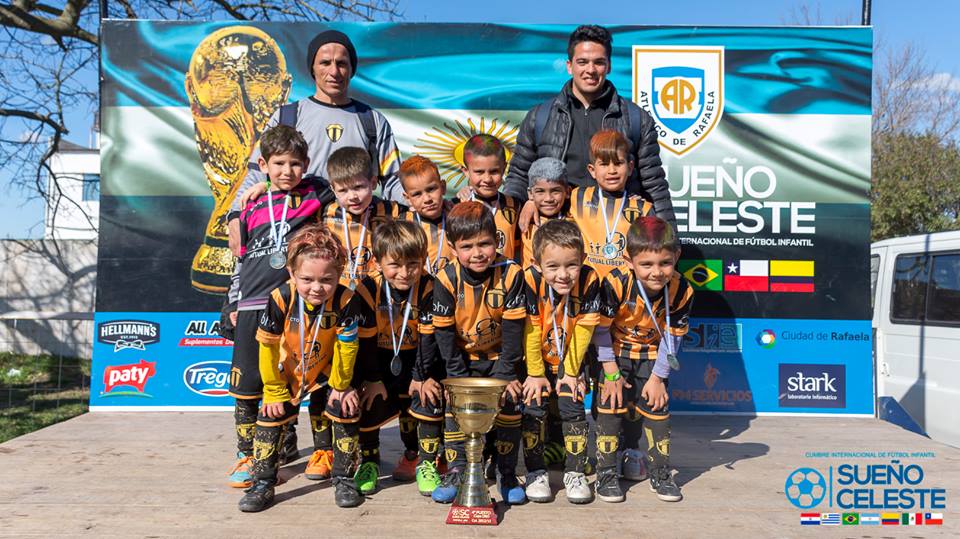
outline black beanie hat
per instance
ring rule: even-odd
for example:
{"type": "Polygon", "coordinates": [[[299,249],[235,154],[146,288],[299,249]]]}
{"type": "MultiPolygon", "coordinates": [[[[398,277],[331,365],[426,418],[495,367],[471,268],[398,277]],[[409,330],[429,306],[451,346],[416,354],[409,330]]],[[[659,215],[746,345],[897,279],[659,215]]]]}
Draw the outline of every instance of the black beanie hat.
{"type": "Polygon", "coordinates": [[[327,30],[320,33],[313,38],[309,44],[308,48],[307,61],[308,71],[313,79],[313,68],[314,61],[319,48],[328,43],[336,43],[340,44],[346,48],[350,58],[352,72],[351,77],[356,74],[358,61],[357,54],[353,44],[347,35],[337,30],[327,30]]]}

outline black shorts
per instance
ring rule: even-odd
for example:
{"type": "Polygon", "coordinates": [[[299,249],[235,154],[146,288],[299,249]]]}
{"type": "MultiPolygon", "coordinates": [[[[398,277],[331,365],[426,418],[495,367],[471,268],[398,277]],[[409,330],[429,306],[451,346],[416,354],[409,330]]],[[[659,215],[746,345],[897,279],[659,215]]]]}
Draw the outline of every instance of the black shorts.
{"type": "Polygon", "coordinates": [[[263,394],[263,386],[259,368],[259,344],[256,337],[260,316],[263,310],[238,311],[232,360],[230,380],[230,395],[239,399],[260,399],[263,394]]]}
{"type": "MultiPolygon", "coordinates": [[[[311,403],[324,403],[324,416],[337,423],[357,423],[360,419],[359,413],[348,416],[343,414],[340,408],[339,401],[334,401],[327,404],[329,399],[330,389],[328,386],[323,386],[310,393],[310,399],[311,403]]],[[[287,400],[284,404],[284,414],[278,418],[270,418],[264,415],[260,412],[258,415],[257,424],[261,426],[275,426],[285,424],[292,421],[297,417],[300,408],[300,404],[294,404],[287,400]]]]}
{"type": "MultiPolygon", "coordinates": [[[[643,387],[651,377],[654,361],[650,360],[637,361],[626,358],[618,358],[617,362],[624,380],[633,387],[623,389],[623,407],[616,409],[610,408],[609,401],[605,404],[601,396],[601,390],[604,379],[602,367],[599,371],[596,382],[598,390],[594,398],[598,413],[621,414],[633,410],[650,419],[661,420],[669,417],[669,405],[655,411],[651,410],[645,399],[641,395],[643,387]]],[[[667,378],[662,381],[667,389],[669,382],[667,378]]]]}
{"type": "Polygon", "coordinates": [[[525,405],[523,413],[542,421],[550,410],[549,404],[551,400],[556,400],[561,421],[569,422],[585,420],[585,410],[582,396],[576,396],[575,388],[571,388],[565,385],[561,386],[558,392],[555,388],[559,376],[548,369],[544,375],[550,384],[551,390],[542,392],[540,405],[533,403],[525,405]]]}

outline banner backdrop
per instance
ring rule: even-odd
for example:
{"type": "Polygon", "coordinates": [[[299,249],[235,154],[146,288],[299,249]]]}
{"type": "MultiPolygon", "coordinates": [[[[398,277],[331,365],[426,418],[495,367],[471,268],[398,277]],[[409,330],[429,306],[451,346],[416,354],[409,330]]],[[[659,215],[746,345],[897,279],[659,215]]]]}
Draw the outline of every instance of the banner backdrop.
{"type": "MultiPolygon", "coordinates": [[[[571,25],[538,25],[345,23],[255,23],[249,24],[106,21],[103,30],[101,228],[91,409],[225,406],[232,344],[216,335],[221,279],[232,263],[225,250],[222,209],[232,200],[247,154],[267,117],[280,104],[314,94],[305,56],[310,37],[332,26],[350,35],[361,61],[351,85],[352,96],[379,109],[390,121],[403,157],[418,153],[434,159],[453,191],[465,184],[460,169],[463,142],[478,131],[495,134],[512,150],[525,111],[555,94],[567,80],[566,47],[571,25]],[[244,69],[245,77],[215,76],[232,69],[244,69]]],[[[682,367],[670,379],[671,408],[677,412],[873,414],[868,274],[872,36],[870,28],[615,27],[610,81],[655,117],[683,243],[681,270],[697,289],[693,321],[681,355],[682,367]]]]}

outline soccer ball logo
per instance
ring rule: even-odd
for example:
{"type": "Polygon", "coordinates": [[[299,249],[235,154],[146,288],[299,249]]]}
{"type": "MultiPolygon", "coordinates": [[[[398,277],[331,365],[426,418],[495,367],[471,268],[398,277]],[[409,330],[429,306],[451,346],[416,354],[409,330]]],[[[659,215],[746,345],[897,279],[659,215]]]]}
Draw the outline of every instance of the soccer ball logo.
{"type": "Polygon", "coordinates": [[[771,349],[774,345],[776,341],[776,335],[771,329],[765,329],[760,331],[756,337],[756,341],[759,346],[765,349],[771,349]]]}
{"type": "Polygon", "coordinates": [[[826,483],[821,473],[814,469],[810,468],[799,468],[790,473],[787,478],[785,485],[785,493],[788,500],[795,506],[801,509],[806,509],[811,508],[819,504],[823,499],[826,493],[826,483]]]}

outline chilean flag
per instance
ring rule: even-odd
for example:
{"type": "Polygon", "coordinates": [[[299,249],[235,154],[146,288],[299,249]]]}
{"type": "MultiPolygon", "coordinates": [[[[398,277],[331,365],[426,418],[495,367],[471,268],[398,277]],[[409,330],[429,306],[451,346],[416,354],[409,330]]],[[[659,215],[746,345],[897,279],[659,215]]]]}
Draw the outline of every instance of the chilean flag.
{"type": "Polygon", "coordinates": [[[724,291],[769,292],[769,260],[734,260],[724,262],[724,291]]]}

